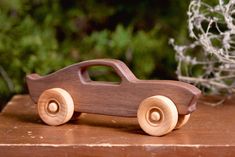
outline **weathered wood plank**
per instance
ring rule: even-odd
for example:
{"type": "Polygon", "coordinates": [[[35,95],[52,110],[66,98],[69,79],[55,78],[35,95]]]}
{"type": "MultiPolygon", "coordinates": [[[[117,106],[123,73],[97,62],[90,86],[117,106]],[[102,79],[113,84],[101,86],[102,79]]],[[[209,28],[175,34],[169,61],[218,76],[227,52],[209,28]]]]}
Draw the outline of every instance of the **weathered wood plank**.
{"type": "Polygon", "coordinates": [[[59,157],[62,156],[124,156],[235,156],[235,120],[234,116],[235,110],[234,97],[223,105],[216,107],[210,107],[199,102],[198,109],[191,117],[190,121],[182,128],[162,137],[155,137],[147,135],[141,130],[138,124],[137,119],[133,118],[126,118],[88,114],[82,114],[79,120],[73,121],[59,127],[48,126],[42,123],[36,112],[35,106],[27,95],[17,95],[10,101],[0,114],[0,156],[39,156],[47,156],[52,154],[59,157]]]}

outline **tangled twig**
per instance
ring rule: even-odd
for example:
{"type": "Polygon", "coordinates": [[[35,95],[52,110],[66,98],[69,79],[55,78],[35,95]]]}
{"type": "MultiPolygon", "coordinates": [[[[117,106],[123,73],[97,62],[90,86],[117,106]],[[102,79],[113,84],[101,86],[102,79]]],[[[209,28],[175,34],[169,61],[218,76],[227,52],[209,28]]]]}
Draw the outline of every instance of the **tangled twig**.
{"type": "Polygon", "coordinates": [[[170,42],[173,46],[176,53],[176,59],[178,60],[177,75],[180,80],[192,83],[201,87],[207,91],[217,94],[222,92],[231,93],[235,92],[235,24],[235,0],[231,0],[226,3],[222,0],[220,0],[216,6],[212,6],[203,2],[200,0],[192,0],[190,3],[187,14],[188,14],[188,23],[189,35],[193,40],[193,42],[187,45],[175,45],[174,39],[170,39],[170,42]]]}

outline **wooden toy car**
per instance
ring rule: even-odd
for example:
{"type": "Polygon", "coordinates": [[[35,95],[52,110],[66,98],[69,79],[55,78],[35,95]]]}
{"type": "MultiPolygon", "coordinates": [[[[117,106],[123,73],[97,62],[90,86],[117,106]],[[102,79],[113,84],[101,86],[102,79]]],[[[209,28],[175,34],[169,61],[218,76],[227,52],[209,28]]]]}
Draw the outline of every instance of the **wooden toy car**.
{"type": "Polygon", "coordinates": [[[27,75],[26,79],[30,95],[33,101],[37,103],[39,115],[43,121],[49,125],[60,125],[65,123],[70,120],[74,113],[93,113],[107,115],[129,117],[137,117],[140,127],[148,134],[156,136],[161,136],[166,134],[175,129],[182,127],[188,120],[191,112],[193,112],[196,108],[196,104],[201,92],[199,89],[189,84],[178,81],[158,80],[139,80],[134,75],[122,61],[111,59],[97,59],[82,62],[75,64],[43,77],[36,74],[27,75]],[[121,79],[120,83],[94,81],[89,77],[88,68],[93,66],[107,66],[112,68],[121,79]]]}

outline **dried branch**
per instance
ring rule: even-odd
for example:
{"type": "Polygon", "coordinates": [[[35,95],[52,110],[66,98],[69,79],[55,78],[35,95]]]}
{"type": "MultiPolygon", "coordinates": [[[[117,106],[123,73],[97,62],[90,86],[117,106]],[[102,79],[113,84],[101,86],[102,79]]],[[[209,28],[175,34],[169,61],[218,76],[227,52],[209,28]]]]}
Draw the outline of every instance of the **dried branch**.
{"type": "Polygon", "coordinates": [[[221,91],[227,91],[227,93],[235,92],[235,25],[235,21],[234,17],[235,11],[235,0],[231,0],[226,3],[222,0],[219,0],[217,5],[213,6],[207,4],[200,0],[192,0],[190,3],[187,14],[188,16],[188,25],[189,35],[194,41],[188,45],[177,45],[174,43],[174,39],[170,39],[170,42],[173,46],[176,53],[176,58],[178,61],[177,74],[179,79],[183,81],[190,82],[205,88],[209,88],[212,93],[217,93],[221,91]],[[200,72],[191,71],[196,69],[200,72]]]}

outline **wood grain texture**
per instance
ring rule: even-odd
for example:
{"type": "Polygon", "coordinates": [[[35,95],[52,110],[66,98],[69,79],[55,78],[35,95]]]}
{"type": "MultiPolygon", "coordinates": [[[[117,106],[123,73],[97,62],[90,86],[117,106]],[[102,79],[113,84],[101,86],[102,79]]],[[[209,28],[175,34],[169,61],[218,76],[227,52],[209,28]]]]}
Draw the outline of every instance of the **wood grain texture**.
{"type": "Polygon", "coordinates": [[[141,102],[147,98],[156,95],[163,95],[171,99],[176,106],[179,113],[183,115],[193,112],[196,108],[197,100],[201,93],[199,89],[189,84],[177,81],[149,80],[138,80],[124,63],[118,60],[110,59],[97,59],[95,60],[85,61],[65,68],[46,76],[40,76],[36,74],[31,74],[26,77],[26,79],[30,95],[33,101],[37,104],[39,96],[46,90],[53,88],[59,88],[63,89],[69,93],[74,101],[74,109],[76,112],[101,114],[106,115],[112,115],[130,117],[136,117],[138,108],[141,102]],[[111,67],[121,79],[121,84],[116,84],[108,82],[102,82],[92,81],[89,77],[87,70],[89,67],[98,65],[111,67]]]}
{"type": "Polygon", "coordinates": [[[161,96],[153,96],[146,99],[142,102],[141,103],[137,113],[138,121],[141,127],[144,131],[150,135],[157,136],[161,136],[166,134],[172,131],[175,127],[177,123],[178,119],[178,114],[177,109],[173,102],[169,99],[167,97],[161,96]]]}
{"type": "Polygon", "coordinates": [[[38,108],[38,112],[41,118],[46,124],[55,126],[63,124],[69,121],[72,117],[74,113],[74,104],[72,99],[70,95],[65,90],[58,88],[52,88],[54,89],[49,89],[43,92],[40,97],[39,100],[37,107],[38,108]]]}
{"type": "MultiPolygon", "coordinates": [[[[177,156],[196,157],[200,156],[207,157],[216,156],[231,157],[235,156],[235,120],[234,116],[235,110],[235,97],[226,101],[224,105],[213,107],[206,105],[199,101],[197,111],[191,115],[190,121],[182,129],[176,130],[166,136],[160,137],[147,136],[140,128],[136,118],[127,118],[111,116],[106,116],[94,114],[82,114],[77,121],[70,121],[65,125],[58,127],[53,127],[44,125],[37,114],[36,107],[28,96],[23,96],[17,95],[9,102],[0,115],[0,156],[9,157],[19,157],[32,156],[36,157],[49,156],[58,156],[56,157],[73,156],[135,156],[135,157],[144,156],[172,157],[177,156]]],[[[214,98],[209,101],[215,101],[218,98],[214,98]]]]}

